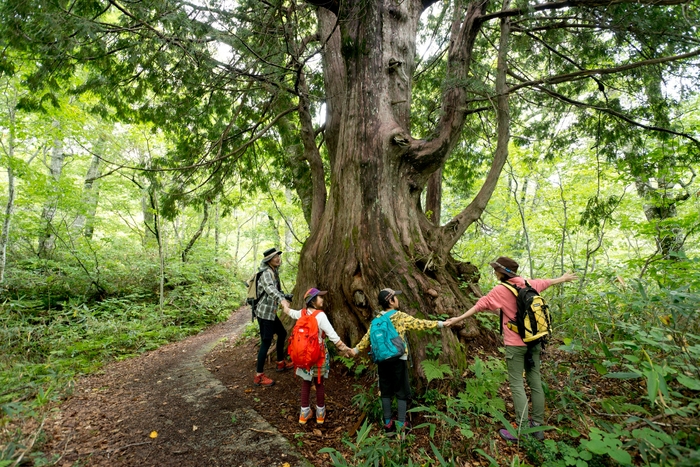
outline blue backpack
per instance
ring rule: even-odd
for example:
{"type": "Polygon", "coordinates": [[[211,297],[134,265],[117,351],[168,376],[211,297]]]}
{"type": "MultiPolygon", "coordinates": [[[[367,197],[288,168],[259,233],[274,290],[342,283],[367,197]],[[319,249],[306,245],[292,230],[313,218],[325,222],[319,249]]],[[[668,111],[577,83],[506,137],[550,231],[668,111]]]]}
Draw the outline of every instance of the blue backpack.
{"type": "Polygon", "coordinates": [[[373,362],[377,363],[400,358],[405,352],[405,343],[399,335],[390,318],[398,310],[392,310],[376,318],[371,322],[370,329],[370,341],[371,347],[370,356],[373,362]]]}

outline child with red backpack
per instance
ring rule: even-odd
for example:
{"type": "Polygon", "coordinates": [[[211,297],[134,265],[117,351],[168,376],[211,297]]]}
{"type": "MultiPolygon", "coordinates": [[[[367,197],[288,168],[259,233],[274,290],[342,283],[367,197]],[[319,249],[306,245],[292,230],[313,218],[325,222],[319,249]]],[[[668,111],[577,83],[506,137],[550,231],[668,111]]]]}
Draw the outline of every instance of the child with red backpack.
{"type": "Polygon", "coordinates": [[[299,310],[293,310],[283,304],[284,311],[292,318],[298,320],[292,332],[288,351],[296,368],[296,375],[302,378],[300,424],[304,424],[313,417],[310,405],[310,393],[312,381],[316,388],[316,424],[324,424],[326,412],[325,405],[325,395],[323,379],[328,377],[330,365],[330,359],[325,343],[325,337],[329,338],[344,355],[350,350],[341,340],[330,323],[326,315],[321,309],[326,291],[321,291],[315,288],[311,288],[305,293],[304,297],[306,308],[299,310]]]}

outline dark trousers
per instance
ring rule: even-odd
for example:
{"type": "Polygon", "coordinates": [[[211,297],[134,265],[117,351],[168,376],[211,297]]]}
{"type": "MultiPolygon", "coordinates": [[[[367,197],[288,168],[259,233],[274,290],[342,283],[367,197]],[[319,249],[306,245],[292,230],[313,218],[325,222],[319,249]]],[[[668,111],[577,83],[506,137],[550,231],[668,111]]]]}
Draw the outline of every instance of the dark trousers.
{"type": "Polygon", "coordinates": [[[277,335],[277,361],[285,360],[285,345],[287,334],[285,327],[279,318],[276,315],[274,320],[269,320],[257,318],[260,330],[261,342],[257,360],[257,366],[256,371],[261,374],[264,369],[264,364],[274,335],[277,335]]]}
{"type": "Polygon", "coordinates": [[[379,385],[382,398],[393,398],[395,395],[398,400],[407,400],[411,398],[411,391],[409,383],[407,361],[398,359],[379,363],[378,364],[379,385]]]}

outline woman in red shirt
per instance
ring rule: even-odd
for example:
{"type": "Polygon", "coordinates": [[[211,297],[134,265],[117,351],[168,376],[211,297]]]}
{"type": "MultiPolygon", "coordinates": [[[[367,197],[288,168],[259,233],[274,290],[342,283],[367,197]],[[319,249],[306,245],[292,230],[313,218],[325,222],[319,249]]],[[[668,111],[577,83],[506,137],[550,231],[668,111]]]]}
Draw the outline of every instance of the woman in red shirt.
{"type": "MultiPolygon", "coordinates": [[[[518,426],[522,426],[523,422],[528,420],[528,403],[522,375],[524,370],[531,391],[532,401],[532,419],[529,426],[538,426],[543,423],[545,402],[540,373],[540,359],[541,347],[539,343],[531,347],[526,365],[527,345],[517,333],[508,328],[507,322],[515,319],[517,308],[515,295],[505,286],[501,287],[496,286],[489,293],[478,300],[475,305],[462,315],[448,319],[444,325],[448,327],[480,311],[501,309],[503,316],[502,330],[506,352],[506,360],[510,384],[518,426]]],[[[525,286],[525,280],[516,274],[519,266],[517,262],[509,257],[501,256],[494,262],[490,263],[499,281],[507,282],[521,288],[525,286]]],[[[553,285],[578,279],[575,274],[567,272],[557,279],[532,279],[527,282],[539,293],[553,285]]],[[[507,430],[502,429],[498,432],[503,438],[509,441],[518,441],[507,430]]],[[[543,439],[543,432],[532,433],[539,439],[543,439]]]]}

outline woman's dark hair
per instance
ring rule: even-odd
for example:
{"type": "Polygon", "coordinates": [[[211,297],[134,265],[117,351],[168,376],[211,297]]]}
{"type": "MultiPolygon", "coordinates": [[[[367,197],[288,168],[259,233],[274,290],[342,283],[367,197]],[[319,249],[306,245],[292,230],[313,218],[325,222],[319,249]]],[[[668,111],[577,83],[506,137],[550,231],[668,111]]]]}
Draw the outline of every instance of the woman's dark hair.
{"type": "Polygon", "coordinates": [[[388,309],[390,306],[390,298],[389,300],[385,299],[380,299],[379,302],[380,307],[382,307],[382,309],[388,309]]]}
{"type": "Polygon", "coordinates": [[[308,303],[306,308],[311,307],[315,309],[318,309],[316,305],[316,302],[319,297],[319,295],[315,295],[308,303]]]}

